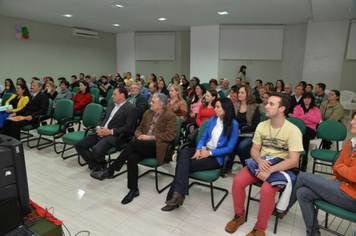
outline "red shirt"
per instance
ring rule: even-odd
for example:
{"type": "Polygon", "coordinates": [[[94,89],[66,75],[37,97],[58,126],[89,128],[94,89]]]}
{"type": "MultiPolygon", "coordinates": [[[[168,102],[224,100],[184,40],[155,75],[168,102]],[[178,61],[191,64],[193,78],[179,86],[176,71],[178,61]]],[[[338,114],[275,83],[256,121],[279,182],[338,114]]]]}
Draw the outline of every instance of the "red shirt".
{"type": "Polygon", "coordinates": [[[200,127],[202,122],[211,118],[211,117],[216,115],[214,109],[214,107],[210,108],[204,107],[203,109],[204,104],[202,104],[199,109],[198,114],[196,118],[196,122],[198,126],[199,127],[200,127]]]}
{"type": "Polygon", "coordinates": [[[74,111],[80,111],[84,110],[87,105],[92,102],[92,97],[90,93],[85,94],[85,95],[80,91],[78,91],[75,95],[73,99],[72,100],[74,103],[74,111]]]}

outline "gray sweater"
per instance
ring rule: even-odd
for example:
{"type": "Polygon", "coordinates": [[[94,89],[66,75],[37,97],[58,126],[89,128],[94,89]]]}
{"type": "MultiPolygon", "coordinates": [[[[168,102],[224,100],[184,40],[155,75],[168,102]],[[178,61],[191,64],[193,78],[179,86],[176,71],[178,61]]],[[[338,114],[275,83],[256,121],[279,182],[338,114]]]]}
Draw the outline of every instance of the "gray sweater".
{"type": "Polygon", "coordinates": [[[67,99],[71,100],[73,96],[73,94],[67,89],[66,91],[62,91],[59,93],[57,95],[53,102],[53,106],[56,106],[56,104],[59,100],[63,99],[67,99]]]}

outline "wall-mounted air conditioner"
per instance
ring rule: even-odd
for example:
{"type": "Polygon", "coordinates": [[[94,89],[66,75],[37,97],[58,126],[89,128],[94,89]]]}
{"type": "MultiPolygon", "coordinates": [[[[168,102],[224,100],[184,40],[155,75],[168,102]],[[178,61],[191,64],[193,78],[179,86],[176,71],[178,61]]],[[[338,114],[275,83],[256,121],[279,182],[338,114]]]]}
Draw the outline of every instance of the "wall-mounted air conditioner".
{"type": "Polygon", "coordinates": [[[94,31],[87,30],[75,28],[72,28],[72,34],[70,35],[75,36],[77,36],[93,38],[98,38],[98,32],[94,31]]]}

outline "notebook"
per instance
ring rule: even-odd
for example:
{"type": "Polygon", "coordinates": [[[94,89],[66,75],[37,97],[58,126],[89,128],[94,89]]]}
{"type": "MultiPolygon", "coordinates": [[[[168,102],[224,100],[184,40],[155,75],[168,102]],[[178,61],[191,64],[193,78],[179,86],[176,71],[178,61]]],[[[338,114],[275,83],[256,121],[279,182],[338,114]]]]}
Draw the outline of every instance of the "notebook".
{"type": "Polygon", "coordinates": [[[0,202],[0,235],[9,236],[39,236],[39,235],[27,226],[24,223],[21,211],[16,198],[11,198],[4,201],[0,202]]]}

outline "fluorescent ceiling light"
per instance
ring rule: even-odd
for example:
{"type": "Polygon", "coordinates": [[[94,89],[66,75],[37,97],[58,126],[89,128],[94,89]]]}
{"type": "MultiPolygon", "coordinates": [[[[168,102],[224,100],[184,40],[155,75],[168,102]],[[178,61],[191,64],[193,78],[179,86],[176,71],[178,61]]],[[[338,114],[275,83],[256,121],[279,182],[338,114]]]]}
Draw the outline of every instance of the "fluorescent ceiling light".
{"type": "Polygon", "coordinates": [[[113,8],[123,8],[124,6],[117,4],[112,5],[113,8]]]}
{"type": "Polygon", "coordinates": [[[165,18],[158,18],[159,21],[165,21],[167,19],[165,18]]]}
{"type": "Polygon", "coordinates": [[[117,27],[121,25],[118,24],[113,24],[113,26],[117,27]]]}
{"type": "Polygon", "coordinates": [[[70,18],[74,16],[70,14],[65,14],[61,16],[65,17],[70,18]]]}
{"type": "Polygon", "coordinates": [[[225,11],[222,12],[218,12],[219,15],[227,15],[229,13],[225,11]]]}

